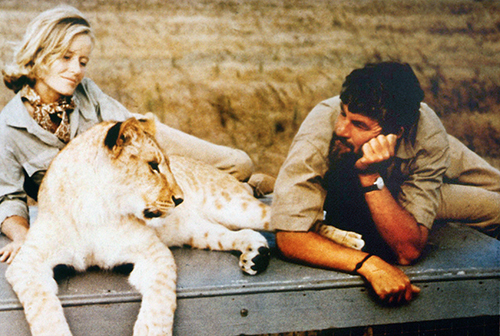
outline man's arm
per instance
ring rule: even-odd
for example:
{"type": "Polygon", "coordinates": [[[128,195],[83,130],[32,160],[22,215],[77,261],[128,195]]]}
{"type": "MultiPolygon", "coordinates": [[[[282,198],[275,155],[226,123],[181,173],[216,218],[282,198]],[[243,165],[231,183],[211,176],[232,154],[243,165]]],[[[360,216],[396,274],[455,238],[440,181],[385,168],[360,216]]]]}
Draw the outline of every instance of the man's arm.
{"type": "MultiPolygon", "coordinates": [[[[368,256],[367,253],[341,246],[311,231],[306,232],[278,231],[276,235],[276,243],[283,256],[293,261],[299,262],[318,267],[349,272],[353,272],[358,264],[368,256]]],[[[407,276],[399,269],[390,265],[376,256],[371,256],[362,263],[357,272],[368,281],[379,298],[390,303],[400,303],[411,300],[421,289],[411,284],[407,276]]]]}
{"type": "MultiPolygon", "coordinates": [[[[384,187],[382,190],[376,190],[365,193],[365,198],[369,207],[373,220],[379,232],[383,238],[396,254],[399,264],[406,265],[411,263],[420,256],[428,238],[428,229],[418,223],[412,215],[398,204],[388,189],[384,187]]],[[[366,143],[362,148],[363,152],[363,157],[356,162],[356,167],[361,184],[364,187],[371,186],[380,175],[376,168],[378,164],[385,161],[394,156],[395,147],[397,138],[394,134],[388,135],[380,135],[366,143]]]]}
{"type": "MultiPolygon", "coordinates": [[[[411,214],[400,206],[387,188],[369,192],[365,194],[365,198],[369,207],[374,222],[377,227],[379,233],[396,254],[399,264],[404,265],[410,264],[421,255],[422,251],[426,244],[428,237],[428,229],[422,225],[419,225],[411,214]]],[[[377,175],[359,177],[363,186],[367,186],[374,183],[365,181],[375,181],[377,175]]]]}
{"type": "Polygon", "coordinates": [[[12,216],[4,220],[1,228],[2,233],[12,240],[12,242],[3,247],[0,251],[0,262],[6,262],[10,264],[13,260],[16,255],[24,242],[29,228],[28,220],[26,218],[19,216],[12,216]]]}

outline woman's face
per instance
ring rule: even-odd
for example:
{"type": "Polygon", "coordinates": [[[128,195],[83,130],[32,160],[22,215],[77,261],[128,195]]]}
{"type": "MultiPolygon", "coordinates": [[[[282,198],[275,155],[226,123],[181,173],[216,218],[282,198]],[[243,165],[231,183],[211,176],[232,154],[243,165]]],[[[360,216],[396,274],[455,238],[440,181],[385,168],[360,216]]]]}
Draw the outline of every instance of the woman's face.
{"type": "Polygon", "coordinates": [[[62,96],[72,96],[76,88],[80,83],[84,77],[87,63],[88,63],[92,49],[92,39],[86,34],[81,34],[75,36],[67,52],[53,62],[49,67],[48,72],[36,80],[34,89],[40,96],[43,103],[51,103],[56,101],[62,96]]]}

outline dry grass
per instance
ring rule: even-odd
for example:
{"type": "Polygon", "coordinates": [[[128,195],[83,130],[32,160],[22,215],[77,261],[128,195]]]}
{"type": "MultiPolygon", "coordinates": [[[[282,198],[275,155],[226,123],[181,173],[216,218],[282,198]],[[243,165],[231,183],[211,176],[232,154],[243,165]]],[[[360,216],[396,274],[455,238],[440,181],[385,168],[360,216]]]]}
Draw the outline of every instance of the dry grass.
{"type": "MultiPolygon", "coordinates": [[[[442,117],[447,129],[481,154],[490,156],[492,162],[498,165],[500,154],[500,26],[500,4],[495,1],[427,0],[399,1],[292,1],[265,0],[229,1],[189,0],[185,1],[135,0],[124,1],[112,0],[67,1],[85,12],[92,21],[98,40],[88,74],[108,93],[131,110],[140,112],[153,111],[167,124],[213,142],[243,149],[251,155],[260,171],[276,174],[287,153],[289,145],[301,122],[313,106],[323,99],[336,95],[345,76],[353,69],[371,61],[395,59],[408,62],[414,67],[426,92],[426,100],[442,117]]],[[[29,21],[42,9],[51,8],[57,1],[0,1],[0,65],[10,57],[5,41],[19,39],[29,21]]],[[[0,107],[11,98],[12,94],[2,87],[0,91],[0,107]]]]}

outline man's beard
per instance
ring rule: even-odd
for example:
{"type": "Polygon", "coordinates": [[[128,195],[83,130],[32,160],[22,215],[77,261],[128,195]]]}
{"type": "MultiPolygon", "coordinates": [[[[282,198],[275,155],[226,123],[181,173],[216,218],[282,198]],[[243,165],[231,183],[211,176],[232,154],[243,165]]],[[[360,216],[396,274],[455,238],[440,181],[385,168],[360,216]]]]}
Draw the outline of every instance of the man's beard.
{"type": "Polygon", "coordinates": [[[329,154],[328,158],[329,158],[330,167],[333,167],[341,163],[345,164],[349,166],[352,165],[353,167],[356,162],[361,156],[354,152],[354,146],[335,134],[334,134],[331,141],[330,145],[329,154]]]}

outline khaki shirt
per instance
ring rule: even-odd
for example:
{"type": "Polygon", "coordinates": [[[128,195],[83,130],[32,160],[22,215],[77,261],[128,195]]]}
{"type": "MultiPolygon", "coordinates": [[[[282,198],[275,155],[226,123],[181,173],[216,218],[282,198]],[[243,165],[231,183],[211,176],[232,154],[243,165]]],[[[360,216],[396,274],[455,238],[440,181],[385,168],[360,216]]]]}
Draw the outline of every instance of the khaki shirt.
{"type": "MultiPolygon", "coordinates": [[[[316,221],[324,219],[323,206],[327,191],[323,188],[323,178],[328,169],[328,152],[336,121],[341,111],[339,96],[321,102],[306,117],[293,141],[286,160],[281,168],[276,181],[272,206],[271,227],[276,230],[299,231],[308,231],[316,221]]],[[[401,206],[414,216],[417,222],[430,229],[435,219],[439,204],[439,189],[442,184],[444,175],[450,163],[449,145],[446,132],[437,115],[426,104],[421,103],[419,123],[409,130],[408,136],[401,139],[396,150],[396,154],[389,167],[387,174],[383,174],[386,184],[401,206]]]]}
{"type": "MultiPolygon", "coordinates": [[[[42,128],[30,115],[23,103],[19,93],[4,107],[0,115],[0,226],[7,217],[15,215],[28,218],[27,197],[24,187],[25,176],[29,176],[39,184],[51,161],[65,145],[52,133],[42,128]]],[[[74,98],[76,105],[75,110],[69,114],[71,131],[70,138],[73,138],[99,122],[106,120],[113,120],[122,121],[132,116],[126,108],[115,100],[103,93],[95,83],[86,77],[75,91],[74,98]]]]}

